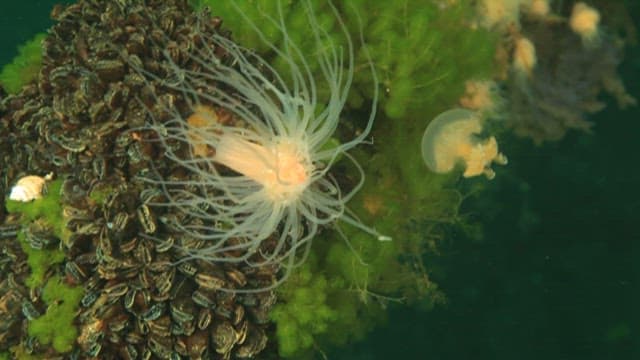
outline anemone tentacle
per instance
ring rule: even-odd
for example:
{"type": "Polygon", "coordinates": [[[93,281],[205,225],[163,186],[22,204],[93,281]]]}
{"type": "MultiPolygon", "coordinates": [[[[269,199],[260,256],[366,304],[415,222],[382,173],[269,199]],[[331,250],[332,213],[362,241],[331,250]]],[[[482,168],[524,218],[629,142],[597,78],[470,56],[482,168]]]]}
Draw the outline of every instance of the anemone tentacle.
{"type": "Polygon", "coordinates": [[[372,127],[376,112],[378,80],[371,59],[368,59],[375,86],[371,111],[365,128],[353,138],[327,150],[327,145],[338,127],[354,75],[354,47],[348,31],[335,6],[327,2],[345,39],[345,46],[338,46],[321,26],[308,0],[302,0],[317,52],[308,60],[288,33],[280,8],[279,18],[265,17],[281,34],[281,46],[268,40],[255,23],[245,17],[247,24],[256,31],[266,46],[283,60],[289,70],[285,77],[263,58],[220,34],[208,35],[200,48],[190,50],[188,57],[191,67],[181,67],[165,52],[169,73],[166,79],[142,68],[137,69],[142,75],[181,95],[190,108],[186,114],[171,106],[165,107],[171,118],[164,120],[151,117],[144,130],[151,131],[164,150],[164,160],[188,174],[186,178],[177,179],[157,173],[142,180],[161,189],[165,199],[148,203],[180,213],[189,220],[172,223],[173,230],[185,237],[204,242],[206,246],[194,248],[176,244],[185,255],[180,261],[195,259],[224,263],[245,263],[251,266],[279,266],[283,271],[273,284],[260,289],[233,289],[236,293],[271,289],[283,281],[294,267],[303,262],[320,227],[342,220],[382,239],[386,238],[363,224],[347,210],[346,203],[362,186],[365,175],[356,160],[346,152],[366,139],[372,127]],[[343,193],[338,183],[330,174],[331,167],[342,153],[353,163],[361,178],[348,192],[343,193]],[[236,121],[228,125],[216,117],[218,108],[232,115],[236,121]],[[310,60],[317,62],[323,83],[319,84],[313,75],[310,60]],[[327,100],[319,101],[318,90],[320,84],[330,89],[327,100]],[[224,59],[220,59],[219,49],[224,49],[224,59]]]}

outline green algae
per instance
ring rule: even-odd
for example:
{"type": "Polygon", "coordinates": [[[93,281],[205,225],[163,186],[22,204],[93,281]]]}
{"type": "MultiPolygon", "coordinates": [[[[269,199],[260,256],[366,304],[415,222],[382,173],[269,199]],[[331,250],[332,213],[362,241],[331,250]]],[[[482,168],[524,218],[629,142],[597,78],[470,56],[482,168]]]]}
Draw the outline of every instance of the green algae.
{"type": "MultiPolygon", "coordinates": [[[[59,353],[70,352],[77,336],[77,330],[73,323],[79,303],[84,291],[82,287],[78,287],[67,285],[58,274],[47,278],[46,274],[54,267],[64,262],[65,254],[60,247],[52,248],[34,249],[26,242],[24,228],[34,221],[42,221],[50,227],[52,233],[65,244],[69,237],[69,232],[66,228],[66,222],[64,218],[60,192],[63,180],[57,179],[47,184],[47,192],[42,198],[27,202],[12,201],[7,199],[5,203],[7,210],[11,213],[20,213],[23,230],[18,233],[18,240],[27,257],[27,262],[31,271],[24,283],[31,289],[42,287],[42,298],[46,305],[46,313],[28,323],[28,334],[37,338],[41,344],[50,345],[59,353]]],[[[21,351],[18,346],[15,351],[21,351]]]]}
{"type": "MultiPolygon", "coordinates": [[[[47,194],[41,198],[30,202],[25,202],[15,201],[7,199],[5,205],[8,212],[21,214],[21,224],[25,227],[32,222],[37,221],[43,221],[50,227],[53,234],[64,243],[68,240],[70,234],[65,226],[66,222],[64,221],[60,194],[62,180],[58,180],[50,181],[47,185],[47,194]]],[[[64,252],[58,248],[35,249],[30,246],[25,239],[24,229],[18,233],[18,238],[22,249],[26,254],[31,273],[26,281],[28,287],[32,288],[43,285],[44,280],[44,275],[51,267],[64,261],[64,252]]]]}
{"type": "Polygon", "coordinates": [[[64,253],[59,249],[34,249],[29,245],[25,239],[24,232],[20,232],[17,237],[22,249],[27,256],[27,263],[31,271],[29,277],[25,280],[25,284],[32,289],[43,285],[45,278],[45,274],[54,266],[63,262],[65,258],[64,253]]]}
{"type": "MultiPolygon", "coordinates": [[[[334,5],[341,15],[353,41],[356,68],[349,104],[356,106],[372,96],[373,82],[367,63],[370,55],[379,75],[384,94],[379,103],[387,116],[397,119],[407,116],[430,116],[438,113],[433,107],[446,108],[464,92],[464,81],[473,78],[488,78],[494,70],[493,60],[497,35],[484,29],[472,28],[473,16],[473,4],[466,2],[444,6],[439,1],[423,0],[384,2],[369,0],[358,0],[345,3],[339,1],[334,5]]],[[[253,0],[221,3],[210,0],[193,0],[195,7],[210,6],[214,15],[222,18],[224,27],[232,30],[232,37],[239,43],[256,50],[284,76],[288,75],[287,66],[263,40],[261,36],[276,47],[281,46],[283,41],[275,19],[282,13],[289,38],[300,48],[301,53],[310,58],[318,51],[315,39],[308,32],[308,19],[303,1],[287,1],[278,9],[278,2],[253,0]],[[246,24],[247,19],[254,23],[261,33],[246,24]]],[[[311,1],[312,11],[317,14],[321,28],[328,32],[328,38],[337,45],[346,46],[345,37],[329,3],[323,0],[311,1]]],[[[317,79],[321,78],[319,66],[311,58],[308,62],[317,79]]]]}
{"type": "Polygon", "coordinates": [[[14,94],[18,93],[23,86],[36,79],[40,69],[42,61],[42,42],[47,34],[40,33],[30,40],[18,48],[18,54],[11,63],[5,65],[0,72],[0,84],[5,88],[8,93],[14,94]]]}
{"type": "Polygon", "coordinates": [[[44,301],[47,305],[47,309],[45,314],[31,321],[28,326],[28,332],[30,336],[35,336],[43,344],[51,344],[54,349],[60,353],[65,353],[71,351],[78,334],[77,328],[73,324],[78,306],[83,295],[84,291],[82,287],[73,287],[65,284],[61,277],[55,276],[48,280],[43,290],[42,297],[44,301]]]}
{"type": "Polygon", "coordinates": [[[314,336],[326,332],[336,319],[338,312],[326,303],[329,284],[326,278],[320,274],[312,272],[313,257],[298,270],[280,290],[280,295],[288,300],[286,305],[276,305],[270,315],[272,320],[279,324],[276,331],[279,342],[279,354],[285,357],[290,357],[314,346],[314,336]]]}

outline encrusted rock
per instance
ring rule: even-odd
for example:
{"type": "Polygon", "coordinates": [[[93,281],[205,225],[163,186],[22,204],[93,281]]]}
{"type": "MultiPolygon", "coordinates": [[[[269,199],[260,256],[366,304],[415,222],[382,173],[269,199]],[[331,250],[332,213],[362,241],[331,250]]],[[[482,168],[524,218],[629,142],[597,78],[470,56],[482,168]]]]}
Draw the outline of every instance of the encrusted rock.
{"type": "MultiPolygon", "coordinates": [[[[268,330],[267,315],[276,297],[270,290],[259,294],[236,294],[227,290],[258,287],[273,280],[276,268],[252,269],[249,265],[217,264],[194,261],[175,264],[182,256],[178,246],[198,246],[198,240],[181,237],[173,225],[194,220],[150,205],[163,195],[153,184],[139,180],[155,171],[172,172],[162,161],[162,147],[139,128],[151,116],[158,118],[168,117],[168,111],[184,111],[188,108],[180,94],[167,89],[161,81],[168,65],[164,51],[180,66],[191,66],[186,52],[206,39],[207,32],[219,32],[220,20],[194,13],[185,0],[81,0],[71,6],[56,6],[51,15],[56,22],[44,41],[43,62],[37,84],[31,84],[14,96],[0,95],[0,190],[5,192],[21,173],[54,173],[64,177],[62,198],[66,228],[70,232],[63,264],[49,270],[61,274],[69,285],[82,286],[85,291],[76,320],[79,335],[76,348],[70,353],[77,358],[123,359],[158,358],[226,359],[251,357],[265,350],[268,330]],[[150,80],[131,70],[129,63],[141,64],[155,76],[150,80]]],[[[26,316],[22,310],[22,300],[30,292],[23,283],[29,270],[17,238],[18,227],[16,217],[0,213],[0,245],[4,250],[0,260],[0,352],[18,344],[27,347],[26,316]]],[[[54,233],[40,229],[32,245],[48,246],[54,233]]],[[[35,354],[52,356],[53,348],[44,345],[29,348],[35,354]]]]}

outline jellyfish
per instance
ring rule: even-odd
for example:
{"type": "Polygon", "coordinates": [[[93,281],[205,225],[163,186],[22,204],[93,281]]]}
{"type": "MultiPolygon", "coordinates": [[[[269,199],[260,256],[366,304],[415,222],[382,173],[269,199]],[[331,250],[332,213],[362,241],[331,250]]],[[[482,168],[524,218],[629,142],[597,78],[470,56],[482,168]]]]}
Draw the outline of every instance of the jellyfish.
{"type": "Polygon", "coordinates": [[[436,173],[447,173],[453,170],[458,163],[463,163],[465,169],[463,173],[463,177],[473,177],[483,174],[489,179],[495,178],[495,174],[490,165],[495,162],[500,165],[508,164],[506,156],[498,151],[498,145],[494,136],[485,139],[481,139],[482,125],[481,120],[474,111],[456,108],[441,113],[429,123],[424,133],[421,144],[423,160],[429,169],[436,173]]]}
{"type": "Polygon", "coordinates": [[[580,36],[585,46],[594,46],[598,44],[600,38],[599,33],[600,14],[596,9],[582,2],[574,4],[569,21],[569,24],[571,28],[576,34],[580,36]]]}

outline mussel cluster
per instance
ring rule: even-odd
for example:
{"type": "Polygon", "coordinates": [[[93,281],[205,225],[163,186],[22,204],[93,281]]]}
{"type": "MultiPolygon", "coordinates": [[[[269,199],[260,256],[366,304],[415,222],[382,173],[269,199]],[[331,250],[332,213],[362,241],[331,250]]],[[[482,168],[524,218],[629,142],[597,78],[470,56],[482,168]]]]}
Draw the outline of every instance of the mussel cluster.
{"type": "MultiPolygon", "coordinates": [[[[179,249],[203,246],[202,240],[182,236],[170,223],[196,221],[169,209],[150,206],[164,195],[161,191],[141,179],[155,172],[178,178],[191,175],[178,172],[162,161],[163,150],[142,127],[151,116],[156,122],[169,116],[167,109],[182,112],[189,110],[180,94],[164,87],[160,81],[170,62],[187,68],[192,65],[186,53],[206,40],[207,33],[221,33],[221,21],[205,13],[195,13],[185,0],[81,0],[67,7],[58,6],[51,12],[55,23],[44,41],[42,67],[36,82],[26,86],[16,95],[0,94],[0,189],[4,194],[21,175],[53,173],[62,179],[61,196],[66,229],[71,236],[61,245],[47,227],[22,229],[17,214],[8,214],[0,208],[0,352],[19,345],[27,352],[50,358],[151,359],[221,359],[254,357],[265,350],[270,329],[268,314],[276,299],[274,291],[240,292],[228,290],[259,288],[272,283],[277,268],[255,268],[242,264],[214,264],[196,260],[179,262],[183,257],[179,249]],[[47,310],[38,290],[25,286],[25,280],[30,270],[17,239],[18,232],[30,230],[38,246],[54,246],[64,249],[65,260],[47,273],[61,275],[69,285],[82,286],[85,292],[75,321],[79,334],[74,350],[68,354],[56,354],[49,344],[40,344],[26,332],[28,321],[47,310]],[[154,76],[146,79],[143,72],[133,70],[131,64],[154,76]],[[100,192],[106,194],[100,202],[92,195],[100,192]]],[[[224,49],[220,49],[219,60],[225,62],[224,49]]]]}

